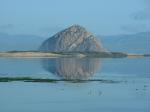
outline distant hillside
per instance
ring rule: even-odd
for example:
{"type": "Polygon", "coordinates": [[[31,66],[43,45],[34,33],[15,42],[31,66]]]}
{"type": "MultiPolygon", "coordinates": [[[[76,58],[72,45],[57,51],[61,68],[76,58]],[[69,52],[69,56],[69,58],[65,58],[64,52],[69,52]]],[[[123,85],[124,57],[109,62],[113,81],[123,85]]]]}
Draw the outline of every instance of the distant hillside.
{"type": "Polygon", "coordinates": [[[32,35],[9,35],[5,33],[0,33],[0,51],[4,51],[19,50],[37,50],[40,45],[44,40],[44,38],[38,36],[32,35]]]}
{"type": "Polygon", "coordinates": [[[124,35],[108,36],[100,36],[100,38],[105,48],[106,48],[110,51],[120,52],[139,53],[144,53],[149,54],[150,52],[150,32],[141,32],[143,33],[139,33],[130,35],[124,35]]]}
{"type": "MultiPolygon", "coordinates": [[[[108,49],[110,51],[119,52],[136,53],[143,53],[150,54],[150,32],[141,32],[143,33],[139,33],[130,35],[125,35],[107,36],[99,36],[103,44],[104,48],[108,49]]],[[[9,35],[5,33],[0,33],[0,51],[7,51],[20,50],[18,51],[25,50],[37,50],[41,44],[41,43],[46,39],[41,37],[33,35],[9,35]]]]}

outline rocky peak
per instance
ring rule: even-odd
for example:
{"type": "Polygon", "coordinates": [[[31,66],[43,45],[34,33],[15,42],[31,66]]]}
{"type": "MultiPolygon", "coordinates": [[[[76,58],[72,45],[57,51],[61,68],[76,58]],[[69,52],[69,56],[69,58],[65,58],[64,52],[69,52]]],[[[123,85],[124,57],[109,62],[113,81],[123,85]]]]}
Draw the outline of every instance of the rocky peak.
{"type": "Polygon", "coordinates": [[[53,51],[57,52],[62,51],[68,52],[69,51],[79,51],[83,52],[92,51],[104,51],[104,49],[102,47],[101,43],[96,40],[96,37],[93,36],[92,33],[88,32],[85,28],[79,25],[72,25],[72,26],[59,32],[50,38],[43,42],[43,43],[40,49],[46,51],[53,51]]]}

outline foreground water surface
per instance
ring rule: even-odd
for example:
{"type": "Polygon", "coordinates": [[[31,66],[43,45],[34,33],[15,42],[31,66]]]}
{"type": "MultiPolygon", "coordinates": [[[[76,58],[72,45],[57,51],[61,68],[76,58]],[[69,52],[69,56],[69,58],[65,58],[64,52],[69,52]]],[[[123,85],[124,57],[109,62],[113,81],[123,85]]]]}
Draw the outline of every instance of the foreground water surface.
{"type": "Polygon", "coordinates": [[[95,58],[64,58],[42,59],[18,59],[0,58],[0,77],[1,79],[5,77],[13,78],[18,77],[28,77],[36,79],[57,79],[61,81],[49,82],[40,82],[14,81],[0,81],[0,112],[42,112],[57,112],[59,111],[64,112],[69,111],[78,112],[76,111],[83,112],[85,111],[90,112],[100,112],[98,111],[107,112],[134,112],[132,111],[141,112],[150,112],[150,67],[150,58],[101,58],[103,59],[95,58]],[[70,80],[66,82],[64,79],[70,80]],[[71,81],[76,79],[77,81],[71,81]],[[85,80],[83,81],[78,81],[79,80],[85,80]]]}

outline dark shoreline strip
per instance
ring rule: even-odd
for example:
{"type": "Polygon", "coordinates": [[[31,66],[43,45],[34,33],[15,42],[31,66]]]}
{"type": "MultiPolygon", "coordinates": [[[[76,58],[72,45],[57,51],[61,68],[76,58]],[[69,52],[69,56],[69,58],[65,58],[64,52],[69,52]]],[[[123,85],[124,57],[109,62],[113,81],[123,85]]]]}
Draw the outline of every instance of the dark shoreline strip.
{"type": "Polygon", "coordinates": [[[49,83],[64,82],[80,83],[89,82],[94,82],[109,83],[119,83],[120,81],[107,80],[99,79],[89,79],[85,80],[75,79],[77,80],[69,79],[46,79],[38,78],[24,77],[0,77],[0,82],[11,82],[15,81],[30,82],[34,82],[49,83]]]}

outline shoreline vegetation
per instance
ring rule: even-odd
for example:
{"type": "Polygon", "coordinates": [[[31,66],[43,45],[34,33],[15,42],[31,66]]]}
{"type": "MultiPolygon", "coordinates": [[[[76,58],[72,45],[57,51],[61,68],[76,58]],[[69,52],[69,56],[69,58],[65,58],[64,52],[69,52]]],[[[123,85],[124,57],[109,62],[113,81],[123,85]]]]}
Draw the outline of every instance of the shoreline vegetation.
{"type": "Polygon", "coordinates": [[[131,54],[119,52],[50,52],[34,51],[9,51],[7,52],[0,52],[0,58],[77,58],[75,57],[80,58],[87,58],[85,57],[90,58],[130,58],[145,57],[150,57],[150,54],[131,54]]]}
{"type": "Polygon", "coordinates": [[[0,77],[0,82],[12,82],[16,81],[25,82],[35,82],[39,83],[37,82],[44,83],[50,83],[65,82],[63,81],[67,82],[78,83],[79,82],[83,83],[84,82],[94,82],[97,81],[95,82],[108,83],[120,83],[121,81],[106,80],[104,79],[87,79],[83,80],[82,78],[82,80],[78,79],[52,79],[46,78],[48,79],[43,78],[39,78],[25,77],[0,77]]]}

